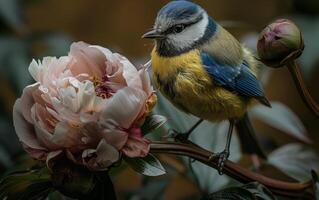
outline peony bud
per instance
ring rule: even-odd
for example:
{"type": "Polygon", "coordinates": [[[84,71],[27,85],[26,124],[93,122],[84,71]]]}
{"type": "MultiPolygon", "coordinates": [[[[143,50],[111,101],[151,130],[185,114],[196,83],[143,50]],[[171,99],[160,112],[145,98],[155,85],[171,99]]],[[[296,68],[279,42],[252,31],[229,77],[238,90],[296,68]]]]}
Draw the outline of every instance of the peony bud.
{"type": "Polygon", "coordinates": [[[299,29],[292,21],[285,19],[279,19],[266,27],[261,33],[259,39],[257,49],[258,47],[258,53],[261,61],[268,66],[273,67],[279,67],[285,65],[288,61],[293,60],[299,57],[304,49],[304,45],[302,35],[299,29]]]}

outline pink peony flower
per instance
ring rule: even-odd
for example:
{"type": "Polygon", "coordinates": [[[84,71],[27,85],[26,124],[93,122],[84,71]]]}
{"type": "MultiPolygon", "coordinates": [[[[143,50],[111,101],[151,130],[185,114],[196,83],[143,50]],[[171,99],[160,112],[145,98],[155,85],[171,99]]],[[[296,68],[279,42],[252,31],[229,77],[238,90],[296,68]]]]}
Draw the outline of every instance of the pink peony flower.
{"type": "Polygon", "coordinates": [[[152,108],[156,101],[156,97],[153,92],[148,75],[145,69],[138,70],[124,57],[99,46],[92,46],[82,42],[72,44],[69,55],[61,58],[47,57],[43,58],[42,62],[33,60],[29,67],[29,71],[36,83],[25,88],[21,98],[16,101],[13,114],[14,124],[17,134],[25,150],[34,158],[46,161],[49,166],[50,160],[60,155],[64,155],[75,163],[83,165],[92,170],[104,170],[119,159],[120,152],[130,157],[145,157],[149,151],[149,141],[143,138],[139,126],[145,116],[152,108]]]}

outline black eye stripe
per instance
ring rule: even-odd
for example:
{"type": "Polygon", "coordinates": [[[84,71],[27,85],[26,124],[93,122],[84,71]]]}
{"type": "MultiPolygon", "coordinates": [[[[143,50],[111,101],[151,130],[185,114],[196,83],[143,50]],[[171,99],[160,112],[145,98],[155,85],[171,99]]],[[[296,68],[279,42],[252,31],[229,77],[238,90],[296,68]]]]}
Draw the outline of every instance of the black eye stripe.
{"type": "Polygon", "coordinates": [[[183,31],[186,27],[184,24],[176,24],[178,25],[173,25],[175,26],[171,27],[166,31],[165,32],[166,34],[173,33],[179,33],[183,31]]]}
{"type": "Polygon", "coordinates": [[[191,22],[185,23],[175,24],[167,29],[167,30],[163,32],[165,35],[172,33],[174,33],[174,28],[175,30],[176,26],[183,26],[183,30],[188,27],[192,25],[197,23],[198,22],[203,19],[203,16],[198,17],[196,20],[195,20],[191,22]]]}
{"type": "MultiPolygon", "coordinates": [[[[177,31],[174,30],[182,28],[182,30],[183,30],[188,27],[196,23],[189,23],[187,24],[177,24],[167,29],[164,33],[165,34],[169,34],[177,31]]],[[[181,32],[180,30],[179,32],[181,32]]]]}

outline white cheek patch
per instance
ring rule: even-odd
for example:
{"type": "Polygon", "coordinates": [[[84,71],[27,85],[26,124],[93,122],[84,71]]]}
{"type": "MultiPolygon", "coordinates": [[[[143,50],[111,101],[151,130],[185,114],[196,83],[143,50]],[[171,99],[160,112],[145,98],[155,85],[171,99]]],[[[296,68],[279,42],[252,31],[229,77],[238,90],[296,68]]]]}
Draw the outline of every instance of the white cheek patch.
{"type": "Polygon", "coordinates": [[[182,32],[177,34],[173,34],[169,35],[169,42],[175,46],[181,49],[182,49],[186,48],[190,46],[196,41],[203,37],[204,35],[209,22],[208,17],[209,16],[205,13],[202,20],[188,27],[183,31],[182,32]]]}

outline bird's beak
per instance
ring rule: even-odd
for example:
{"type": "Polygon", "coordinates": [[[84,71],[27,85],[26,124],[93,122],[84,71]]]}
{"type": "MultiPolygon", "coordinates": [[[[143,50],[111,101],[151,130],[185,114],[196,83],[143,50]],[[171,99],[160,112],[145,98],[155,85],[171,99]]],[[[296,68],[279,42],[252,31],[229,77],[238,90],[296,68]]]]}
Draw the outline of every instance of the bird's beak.
{"type": "Polygon", "coordinates": [[[164,35],[160,33],[160,32],[155,29],[152,30],[146,33],[142,36],[142,38],[149,39],[160,39],[164,38],[164,35]]]}

